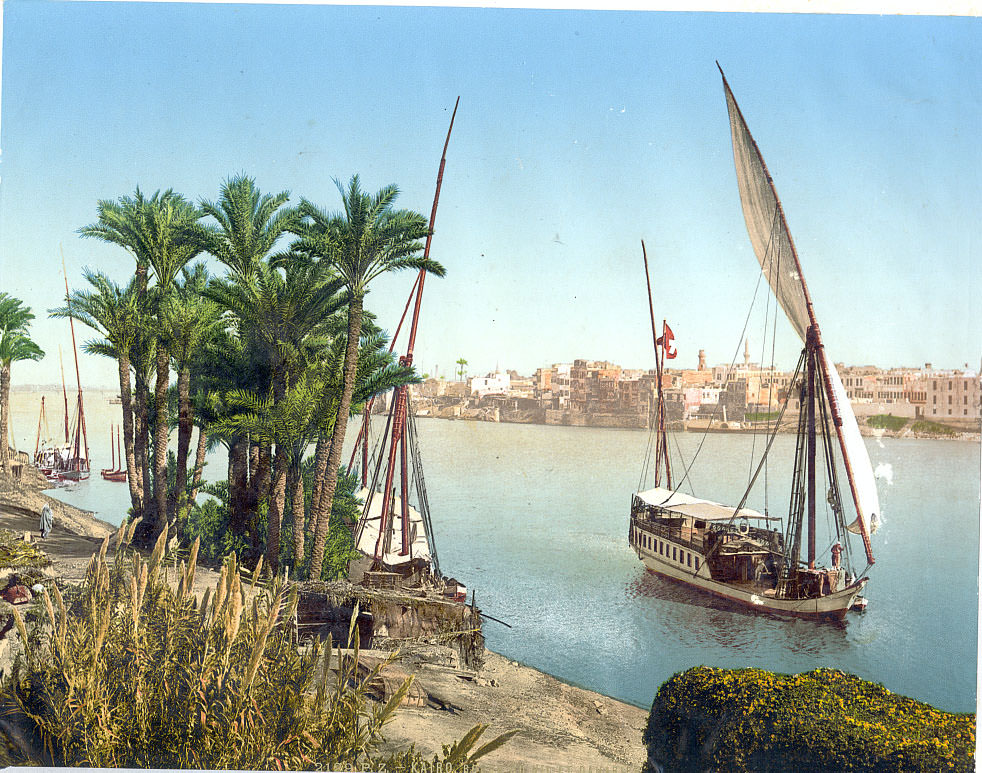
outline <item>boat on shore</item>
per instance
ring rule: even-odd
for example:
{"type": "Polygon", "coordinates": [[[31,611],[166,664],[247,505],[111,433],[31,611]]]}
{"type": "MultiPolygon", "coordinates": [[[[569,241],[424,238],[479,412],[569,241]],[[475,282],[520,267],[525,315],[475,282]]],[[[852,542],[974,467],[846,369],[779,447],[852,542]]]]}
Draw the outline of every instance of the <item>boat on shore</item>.
{"type": "MultiPolygon", "coordinates": [[[[369,449],[370,421],[374,401],[366,405],[363,422],[349,465],[351,470],[360,449],[361,453],[360,475],[361,488],[357,495],[362,503],[362,511],[353,533],[355,547],[364,557],[348,570],[351,576],[367,585],[386,588],[415,588],[433,592],[449,600],[464,603],[467,597],[467,588],[454,579],[443,576],[438,559],[421,461],[414,414],[409,387],[403,384],[394,390],[385,427],[373,454],[373,469],[370,475],[369,449]]],[[[406,353],[398,359],[401,366],[412,367],[426,269],[420,269],[390,347],[392,351],[409,307],[413,304],[406,353]]],[[[457,108],[455,104],[443,149],[430,219],[430,230],[425,243],[424,258],[428,258],[450,137],[457,108]]]]}
{"type": "Polygon", "coordinates": [[[869,579],[865,574],[874,563],[870,538],[878,523],[880,508],[871,464],[841,380],[825,349],[802,269],[771,177],[724,76],[723,83],[728,110],[739,191],[748,232],[764,276],[804,346],[783,408],[795,397],[800,401],[796,450],[786,528],[783,519],[747,508],[748,497],[765,465],[781,419],[768,434],[767,446],[738,505],[730,506],[684,494],[679,490],[687,474],[673,482],[666,426],[662,376],[664,359],[672,357],[670,328],[663,322],[663,336],[656,336],[649,281],[648,290],[657,368],[654,471],[655,487],[632,495],[629,543],[649,570],[692,587],[752,608],[783,615],[814,618],[843,618],[851,608],[865,609],[865,600],[861,595],[869,579]],[[844,469],[856,515],[848,524],[840,490],[838,456],[844,469]],[[850,536],[860,536],[867,563],[861,575],[853,565],[850,536]],[[825,506],[833,532],[820,543],[817,534],[817,509],[825,506]],[[818,548],[827,544],[828,564],[819,564],[818,548]],[[818,490],[820,474],[828,489],[821,495],[818,490]]]}

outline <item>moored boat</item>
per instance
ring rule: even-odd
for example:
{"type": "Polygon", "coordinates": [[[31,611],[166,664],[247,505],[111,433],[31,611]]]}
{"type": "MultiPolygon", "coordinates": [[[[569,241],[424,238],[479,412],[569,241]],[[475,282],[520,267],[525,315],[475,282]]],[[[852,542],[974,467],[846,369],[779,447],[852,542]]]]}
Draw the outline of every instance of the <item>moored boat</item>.
{"type": "MultiPolygon", "coordinates": [[[[649,570],[698,589],[746,606],[783,615],[843,618],[851,608],[866,609],[866,599],[861,596],[869,578],[865,575],[874,562],[870,537],[877,527],[880,511],[873,469],[841,380],[826,351],[802,270],[771,176],[723,75],[739,192],[748,233],[762,270],[778,302],[804,346],[781,415],[769,433],[765,451],[738,505],[731,507],[680,493],[681,480],[673,483],[666,430],[662,363],[672,357],[670,328],[663,323],[663,336],[655,339],[657,371],[655,434],[655,487],[632,496],[629,542],[649,570]],[[799,401],[798,434],[787,521],[748,509],[747,500],[762,470],[791,398],[799,401]],[[850,536],[860,536],[867,563],[861,574],[853,566],[850,536]],[[848,523],[839,484],[841,466],[847,481],[856,518],[848,523]],[[816,511],[825,506],[832,526],[826,541],[818,542],[816,511]],[[828,488],[823,494],[817,491],[821,474],[828,488]]],[[[652,332],[656,335],[652,309],[652,332]]]]}
{"type": "MultiPolygon", "coordinates": [[[[369,424],[373,403],[366,405],[363,425],[353,451],[349,470],[361,449],[361,489],[358,495],[363,504],[360,518],[354,529],[355,548],[363,555],[364,583],[431,589],[447,599],[462,602],[466,600],[467,590],[462,584],[441,574],[420,457],[418,439],[409,389],[404,385],[395,389],[384,431],[376,446],[374,470],[369,475],[369,424]]],[[[412,367],[426,269],[420,269],[402,317],[413,304],[406,353],[399,358],[399,365],[412,367]]],[[[428,259],[448,147],[456,111],[455,105],[443,149],[423,256],[428,259]]],[[[391,353],[402,325],[401,320],[389,348],[391,353]]]]}

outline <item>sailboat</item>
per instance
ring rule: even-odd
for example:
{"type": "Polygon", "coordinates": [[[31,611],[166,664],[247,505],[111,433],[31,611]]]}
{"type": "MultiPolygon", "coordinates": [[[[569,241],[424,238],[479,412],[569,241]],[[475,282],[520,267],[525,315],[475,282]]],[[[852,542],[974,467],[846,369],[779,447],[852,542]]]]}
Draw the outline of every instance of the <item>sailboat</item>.
{"type": "MultiPolygon", "coordinates": [[[[57,483],[85,480],[89,477],[88,450],[82,390],[79,382],[76,409],[73,416],[70,412],[60,346],[59,355],[63,392],[64,424],[64,443],[58,444],[53,442],[48,424],[44,395],[41,399],[34,463],[50,482],[57,483]]],[[[75,354],[76,372],[78,376],[77,350],[75,354]]],[[[75,344],[73,324],[72,333],[73,349],[75,344]]]]}
{"type": "MultiPolygon", "coordinates": [[[[370,571],[364,575],[367,582],[405,586],[424,585],[438,586],[451,600],[466,600],[466,587],[441,575],[423,475],[410,392],[406,385],[395,388],[384,432],[378,443],[373,471],[369,472],[369,423],[372,405],[366,405],[363,424],[352,455],[352,463],[360,446],[362,454],[360,475],[362,486],[357,496],[363,503],[361,516],[354,530],[355,547],[370,563],[370,571]],[[410,488],[415,488],[415,506],[410,503],[410,488]]],[[[412,366],[426,270],[420,270],[393,340],[394,345],[409,306],[413,306],[406,353],[398,359],[401,366],[412,366]]],[[[449,141],[457,108],[455,104],[443,149],[424,251],[424,260],[429,255],[449,141]]]]}
{"type": "Polygon", "coordinates": [[[118,427],[111,427],[110,434],[110,444],[112,456],[111,467],[100,470],[103,479],[116,482],[126,482],[127,478],[127,470],[122,467],[122,459],[120,441],[120,433],[118,427]],[[113,446],[114,434],[113,429],[115,429],[115,446],[113,446]]]}
{"type": "MultiPolygon", "coordinates": [[[[59,479],[64,480],[76,481],[88,479],[90,474],[90,460],[85,419],[84,406],[73,317],[71,317],[71,307],[70,294],[67,279],[67,271],[64,265],[64,254],[63,259],[63,271],[65,276],[66,302],[69,313],[69,319],[77,384],[77,402],[73,435],[63,469],[58,474],[59,479]]],[[[67,394],[66,396],[66,427],[67,423],[67,394]]]]}
{"type": "MultiPolygon", "coordinates": [[[[629,541],[639,558],[653,572],[734,602],[776,614],[815,618],[844,618],[851,608],[865,608],[866,574],[874,562],[870,537],[878,525],[880,509],[872,466],[840,377],[827,353],[804,276],[773,181],[721,69],[727,104],[738,186],[748,233],[763,273],[779,303],[804,345],[792,382],[800,404],[797,442],[786,531],[779,528],[781,520],[745,507],[751,490],[761,473],[781,421],[775,422],[762,457],[740,502],[734,507],[686,495],[673,485],[664,426],[665,401],[660,377],[657,385],[655,487],[632,496],[629,541]],[[821,503],[832,511],[833,532],[826,542],[818,543],[816,512],[821,503]],[[856,516],[848,524],[835,455],[840,454],[856,516]],[[860,537],[867,562],[861,574],[853,567],[850,537],[860,537]],[[819,565],[818,545],[830,544],[828,565],[819,565]],[[817,485],[820,473],[828,480],[828,490],[820,496],[817,485]]],[[[655,344],[659,377],[670,339],[665,333],[655,344]]]]}

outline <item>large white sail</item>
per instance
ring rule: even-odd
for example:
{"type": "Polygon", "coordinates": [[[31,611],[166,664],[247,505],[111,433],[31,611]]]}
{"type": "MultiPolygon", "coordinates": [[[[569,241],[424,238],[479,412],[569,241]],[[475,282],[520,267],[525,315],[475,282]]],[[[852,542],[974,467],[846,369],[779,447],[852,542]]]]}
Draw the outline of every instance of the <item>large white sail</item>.
{"type": "MultiPolygon", "coordinates": [[[[730,124],[737,181],[748,234],[760,265],[778,301],[801,340],[805,342],[809,326],[817,325],[798,257],[773,182],[756,142],[753,138],[724,76],[723,80],[730,124]]],[[[824,389],[833,403],[838,436],[858,517],[850,526],[850,530],[863,535],[869,562],[873,561],[868,536],[878,526],[879,506],[874,477],[867,452],[847,396],[836,371],[822,346],[822,358],[829,378],[824,389]]]]}
{"type": "Polygon", "coordinates": [[[860,432],[856,419],[840,377],[823,347],[821,351],[825,370],[829,373],[834,399],[838,406],[840,419],[842,423],[839,434],[844,453],[851,468],[850,478],[855,496],[857,519],[847,527],[852,532],[858,534],[875,532],[879,524],[880,508],[875,477],[866,447],[860,432]]]}
{"type": "Polygon", "coordinates": [[[799,337],[804,341],[810,322],[807,306],[807,293],[800,275],[794,246],[767,168],[728,85],[724,82],[731,132],[735,166],[741,203],[750,240],[765,277],[799,337]]]}

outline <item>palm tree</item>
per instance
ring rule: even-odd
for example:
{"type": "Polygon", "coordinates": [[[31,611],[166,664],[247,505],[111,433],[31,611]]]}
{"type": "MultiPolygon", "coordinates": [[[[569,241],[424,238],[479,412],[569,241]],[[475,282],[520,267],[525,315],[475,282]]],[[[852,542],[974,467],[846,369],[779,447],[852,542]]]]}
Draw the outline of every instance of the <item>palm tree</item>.
{"type": "MultiPolygon", "coordinates": [[[[248,379],[227,384],[225,389],[236,388],[260,394],[271,393],[274,402],[280,400],[330,339],[327,325],[337,311],[343,307],[342,282],[334,276],[328,264],[303,259],[299,256],[288,254],[278,258],[274,267],[265,261],[258,261],[249,276],[234,272],[224,280],[212,280],[204,294],[227,312],[248,357],[248,379]]],[[[267,443],[259,443],[260,452],[250,486],[253,495],[243,498],[234,488],[229,495],[233,528],[248,518],[243,509],[253,512],[268,495],[272,450],[267,443]]],[[[244,461],[237,457],[231,460],[240,471],[244,461]]],[[[226,434],[236,424],[224,424],[226,434]]],[[[237,454],[242,455],[242,446],[234,445],[237,454]]],[[[243,480],[239,473],[236,486],[243,480]]]]}
{"type": "Polygon", "coordinates": [[[23,360],[40,360],[44,355],[43,351],[28,337],[28,331],[34,316],[29,307],[23,305],[22,301],[0,291],[0,469],[7,470],[9,462],[9,391],[12,362],[23,360]]]}
{"type": "Polygon", "coordinates": [[[0,291],[0,470],[9,471],[9,393],[12,363],[16,361],[39,360],[44,357],[44,352],[30,338],[28,334],[30,323],[34,318],[29,307],[24,306],[21,301],[0,291]]]}
{"type": "Polygon", "coordinates": [[[445,269],[436,262],[422,259],[422,241],[428,231],[426,218],[417,212],[392,208],[399,191],[394,185],[386,186],[374,195],[361,191],[359,179],[355,174],[346,189],[335,179],[342,198],[343,212],[331,215],[302,199],[299,210],[304,219],[301,237],[293,248],[329,263],[343,280],[348,292],[348,323],[342,386],[335,417],[332,441],[324,479],[314,483],[324,488],[320,496],[322,512],[328,514],[314,523],[314,541],[310,576],[319,577],[341,459],[342,448],[354,390],[365,295],[372,280],[385,273],[406,268],[423,269],[442,277],[445,269]]]}
{"type": "Polygon", "coordinates": [[[457,371],[460,380],[464,380],[464,375],[466,371],[466,366],[468,362],[465,358],[461,357],[455,362],[459,367],[457,371]]]}
{"type": "MultiPolygon", "coordinates": [[[[80,229],[80,234],[121,246],[132,254],[136,262],[136,291],[141,304],[148,297],[158,312],[172,292],[176,276],[185,265],[203,250],[203,237],[197,222],[204,214],[173,190],[159,191],[148,199],[137,189],[133,197],[121,197],[117,202],[100,201],[98,205],[99,218],[97,223],[80,229]],[[149,295],[148,279],[151,272],[156,280],[153,293],[149,295]]],[[[165,330],[158,324],[155,355],[154,422],[153,463],[154,507],[148,536],[152,539],[162,530],[167,518],[167,446],[168,439],[167,392],[170,374],[170,352],[165,330]]]]}
{"type": "Polygon", "coordinates": [[[199,262],[181,270],[182,279],[161,309],[161,321],[167,330],[172,355],[177,372],[178,436],[175,484],[168,501],[168,518],[174,518],[187,503],[187,463],[193,424],[191,392],[192,367],[205,342],[219,333],[222,311],[217,304],[202,296],[210,279],[203,263],[199,262]]]}
{"type": "Polygon", "coordinates": [[[117,361],[121,404],[124,449],[128,482],[133,512],[138,515],[143,512],[144,502],[143,480],[139,473],[134,443],[136,437],[130,372],[132,351],[140,338],[142,313],[139,307],[135,278],[126,288],[120,288],[107,275],[84,268],[82,274],[93,290],[72,292],[67,306],[49,310],[49,315],[58,318],[73,317],[102,335],[105,339],[85,342],[82,347],[85,352],[113,358],[117,361]]]}
{"type": "Polygon", "coordinates": [[[296,452],[294,440],[311,423],[320,387],[304,375],[276,401],[271,394],[261,398],[250,392],[241,390],[230,393],[226,398],[229,404],[239,409],[238,413],[217,421],[216,426],[220,432],[244,432],[275,448],[267,522],[266,549],[265,560],[275,573],[279,566],[281,525],[286,501],[287,476],[296,452]]]}
{"type": "Polygon", "coordinates": [[[280,237],[296,228],[298,220],[296,211],[290,208],[280,209],[289,199],[289,192],[263,195],[252,178],[241,175],[225,181],[218,202],[200,201],[200,209],[205,215],[213,218],[217,224],[206,227],[206,250],[234,272],[243,276],[250,276],[261,261],[271,254],[280,237]]]}

